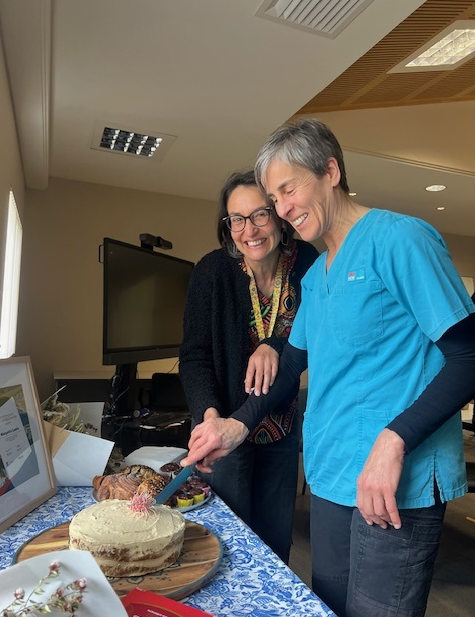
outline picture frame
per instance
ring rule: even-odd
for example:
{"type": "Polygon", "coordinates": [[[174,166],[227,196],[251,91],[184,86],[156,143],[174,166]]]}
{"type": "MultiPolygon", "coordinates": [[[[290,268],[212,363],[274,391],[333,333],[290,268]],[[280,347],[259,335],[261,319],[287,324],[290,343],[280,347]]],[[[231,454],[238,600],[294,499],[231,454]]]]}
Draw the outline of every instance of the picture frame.
{"type": "Polygon", "coordinates": [[[30,359],[29,357],[16,357],[0,360],[0,534],[57,492],[56,479],[43,425],[43,419],[30,359]]]}

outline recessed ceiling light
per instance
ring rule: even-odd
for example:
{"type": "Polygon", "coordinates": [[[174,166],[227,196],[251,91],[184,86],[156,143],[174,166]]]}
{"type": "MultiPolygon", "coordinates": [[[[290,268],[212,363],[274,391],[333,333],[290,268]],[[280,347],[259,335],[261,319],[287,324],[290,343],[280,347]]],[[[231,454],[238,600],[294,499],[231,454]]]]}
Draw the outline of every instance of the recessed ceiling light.
{"type": "Polygon", "coordinates": [[[101,148],[142,156],[152,157],[155,152],[162,142],[162,138],[109,127],[105,127],[99,144],[101,148]]]}
{"type": "Polygon", "coordinates": [[[407,67],[432,66],[449,65],[455,64],[463,59],[475,51],[475,29],[456,29],[446,36],[417,57],[405,65],[407,67]]]}
{"type": "Polygon", "coordinates": [[[153,130],[149,131],[123,126],[117,122],[96,122],[92,139],[91,148],[112,153],[135,157],[141,159],[163,159],[163,157],[176,138],[176,136],[168,135],[153,130]]]}
{"type": "Polygon", "coordinates": [[[457,67],[471,58],[475,53],[475,20],[457,20],[404,60],[388,72],[397,72],[439,70],[449,70],[457,67]]]}
{"type": "Polygon", "coordinates": [[[434,184],[436,185],[432,185],[425,187],[425,191],[426,190],[430,192],[437,192],[442,191],[446,189],[446,186],[444,185],[440,185],[434,184]]]}
{"type": "Polygon", "coordinates": [[[445,206],[438,206],[437,209],[438,211],[442,211],[445,210],[445,206]]]}
{"type": "Polygon", "coordinates": [[[355,192],[351,192],[350,191],[349,196],[353,196],[352,197],[357,195],[357,193],[355,192]]]}

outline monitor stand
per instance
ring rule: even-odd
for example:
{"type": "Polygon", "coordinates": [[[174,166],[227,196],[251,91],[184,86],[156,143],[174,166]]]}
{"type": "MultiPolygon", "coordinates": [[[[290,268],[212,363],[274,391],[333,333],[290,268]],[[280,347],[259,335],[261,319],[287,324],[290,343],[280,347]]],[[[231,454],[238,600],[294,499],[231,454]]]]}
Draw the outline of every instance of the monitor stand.
{"type": "Polygon", "coordinates": [[[105,413],[116,418],[131,418],[136,405],[137,391],[137,363],[117,364],[115,372],[111,380],[110,390],[106,406],[105,413]]]}
{"type": "Polygon", "coordinates": [[[137,383],[137,363],[117,364],[115,372],[110,382],[110,388],[107,400],[104,406],[104,411],[102,421],[101,434],[102,438],[112,441],[119,447],[123,449],[123,429],[124,423],[132,420],[136,397],[137,383]]]}

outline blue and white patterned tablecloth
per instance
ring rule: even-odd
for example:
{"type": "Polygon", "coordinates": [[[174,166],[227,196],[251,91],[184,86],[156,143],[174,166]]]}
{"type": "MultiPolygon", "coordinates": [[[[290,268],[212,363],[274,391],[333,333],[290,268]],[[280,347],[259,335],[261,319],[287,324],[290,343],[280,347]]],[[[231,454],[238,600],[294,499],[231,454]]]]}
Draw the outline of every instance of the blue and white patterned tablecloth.
{"type": "MultiPolygon", "coordinates": [[[[334,613],[324,605],[312,591],[217,497],[213,498],[201,507],[184,514],[187,519],[204,525],[214,532],[223,545],[223,558],[219,569],[211,581],[200,590],[182,601],[219,617],[334,617],[334,613]]],[[[57,494],[0,535],[0,570],[10,566],[15,553],[24,543],[44,530],[68,521],[79,511],[93,503],[92,489],[88,487],[61,487],[57,494]]]]}

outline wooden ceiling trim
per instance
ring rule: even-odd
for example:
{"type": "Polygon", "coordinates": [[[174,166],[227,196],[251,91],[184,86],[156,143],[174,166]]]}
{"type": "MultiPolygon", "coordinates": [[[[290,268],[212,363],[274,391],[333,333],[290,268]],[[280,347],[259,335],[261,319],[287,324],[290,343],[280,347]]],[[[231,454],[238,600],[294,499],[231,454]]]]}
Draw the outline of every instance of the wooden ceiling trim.
{"type": "Polygon", "coordinates": [[[475,19],[475,0],[429,0],[425,3],[321,92],[314,97],[295,114],[314,114],[320,112],[433,103],[475,100],[475,58],[451,71],[429,71],[421,72],[389,73],[387,72],[456,20],[475,19]]]}
{"type": "Polygon", "coordinates": [[[429,84],[424,93],[424,97],[441,96],[441,93],[445,99],[454,100],[462,96],[467,96],[470,92],[475,94],[475,59],[451,72],[446,72],[439,84],[435,82],[429,84]]]}

